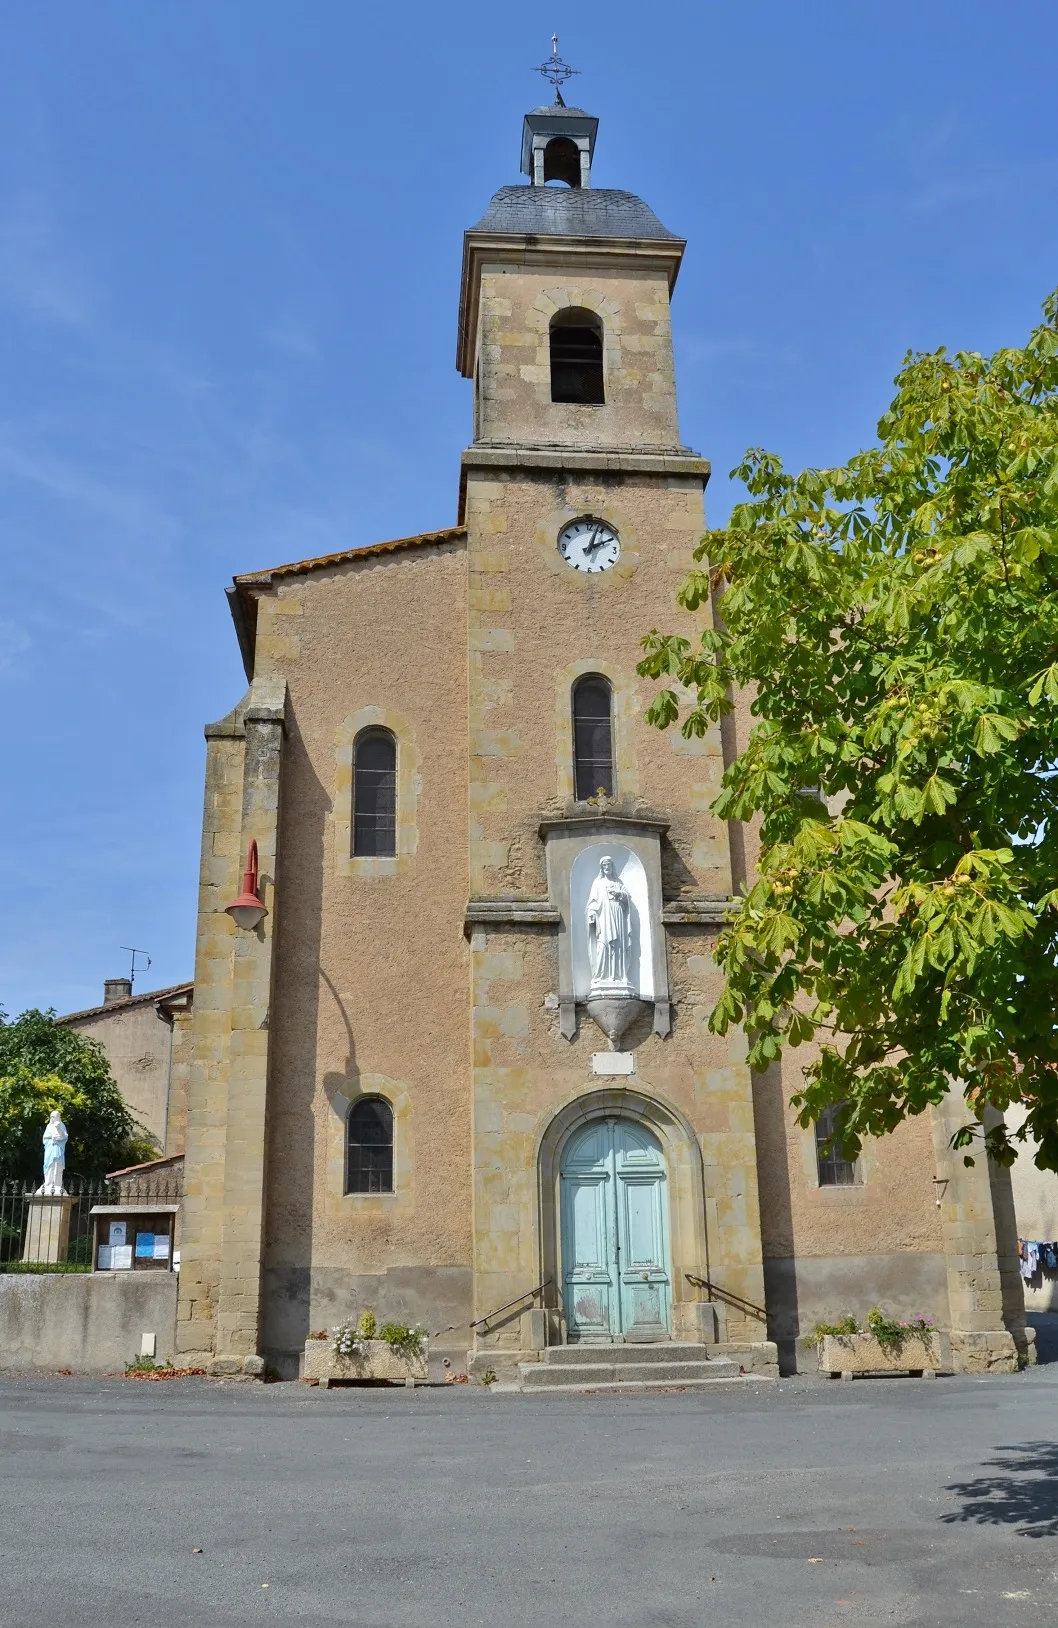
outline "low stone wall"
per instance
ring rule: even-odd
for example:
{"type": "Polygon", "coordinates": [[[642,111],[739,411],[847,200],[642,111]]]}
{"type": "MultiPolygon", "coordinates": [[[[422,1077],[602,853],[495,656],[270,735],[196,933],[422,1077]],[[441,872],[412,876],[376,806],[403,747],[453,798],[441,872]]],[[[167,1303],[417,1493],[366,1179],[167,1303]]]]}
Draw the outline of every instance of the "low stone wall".
{"type": "Polygon", "coordinates": [[[0,1370],[68,1370],[85,1374],[119,1372],[140,1352],[143,1333],[155,1333],[157,1360],[162,1361],[175,1353],[177,1276],[168,1272],[68,1274],[0,1274],[0,1370]]]}

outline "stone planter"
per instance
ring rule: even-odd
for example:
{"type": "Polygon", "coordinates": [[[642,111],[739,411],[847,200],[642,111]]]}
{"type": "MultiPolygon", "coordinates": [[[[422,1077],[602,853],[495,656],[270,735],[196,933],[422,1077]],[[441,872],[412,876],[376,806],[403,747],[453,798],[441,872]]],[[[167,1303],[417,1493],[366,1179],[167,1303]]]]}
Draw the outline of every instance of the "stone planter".
{"type": "Polygon", "coordinates": [[[419,1356],[407,1356],[393,1349],[387,1342],[379,1340],[364,1341],[357,1352],[348,1357],[335,1356],[331,1340],[310,1340],[305,1343],[302,1378],[318,1380],[322,1389],[337,1381],[361,1382],[384,1381],[414,1385],[416,1381],[425,1381],[428,1376],[428,1343],[424,1338],[419,1356]]]}
{"type": "Polygon", "coordinates": [[[819,1355],[819,1371],[831,1377],[850,1379],[857,1375],[899,1373],[933,1377],[938,1373],[952,1373],[950,1341],[946,1334],[935,1330],[927,1341],[912,1336],[907,1339],[898,1353],[887,1352],[871,1334],[824,1337],[819,1355]]]}

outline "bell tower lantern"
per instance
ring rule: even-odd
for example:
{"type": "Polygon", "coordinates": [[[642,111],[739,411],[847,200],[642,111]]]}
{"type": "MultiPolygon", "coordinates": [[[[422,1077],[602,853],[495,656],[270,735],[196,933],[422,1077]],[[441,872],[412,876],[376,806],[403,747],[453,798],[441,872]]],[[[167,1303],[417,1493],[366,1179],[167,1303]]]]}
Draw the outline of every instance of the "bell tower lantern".
{"type": "Polygon", "coordinates": [[[580,110],[557,103],[550,107],[539,108],[525,115],[522,136],[521,169],[535,187],[543,186],[550,181],[566,182],[571,188],[587,189],[591,183],[591,167],[599,119],[580,110]]]}

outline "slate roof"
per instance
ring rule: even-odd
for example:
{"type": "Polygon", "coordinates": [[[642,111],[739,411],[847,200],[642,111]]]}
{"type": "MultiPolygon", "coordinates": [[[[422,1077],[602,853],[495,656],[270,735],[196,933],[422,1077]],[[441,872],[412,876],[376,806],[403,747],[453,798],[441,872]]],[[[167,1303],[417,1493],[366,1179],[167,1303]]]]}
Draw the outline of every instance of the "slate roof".
{"type": "Polygon", "coordinates": [[[630,192],[614,189],[555,188],[545,186],[515,185],[501,188],[493,197],[485,214],[471,231],[515,235],[564,236],[648,239],[683,241],[664,227],[646,203],[630,192]]]}

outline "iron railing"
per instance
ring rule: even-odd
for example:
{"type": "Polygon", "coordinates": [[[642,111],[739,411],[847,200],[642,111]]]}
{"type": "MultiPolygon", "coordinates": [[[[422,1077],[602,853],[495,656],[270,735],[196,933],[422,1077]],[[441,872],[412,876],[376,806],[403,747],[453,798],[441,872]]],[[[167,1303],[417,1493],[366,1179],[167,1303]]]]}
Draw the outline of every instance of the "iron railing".
{"type": "Polygon", "coordinates": [[[166,1178],[94,1182],[68,1178],[65,1185],[70,1204],[68,1229],[60,1229],[47,1213],[38,1190],[29,1183],[0,1183],[0,1273],[16,1264],[22,1269],[32,1269],[30,1262],[37,1261],[43,1269],[60,1266],[88,1269],[92,1266],[93,1230],[91,1212],[94,1206],[120,1204],[125,1206],[179,1203],[183,1183],[172,1174],[166,1178]],[[65,1242],[58,1248],[61,1232],[65,1232],[65,1242]]]}
{"type": "Polygon", "coordinates": [[[766,1309],[733,1292],[723,1288],[708,1279],[685,1271],[684,1276],[692,1285],[706,1290],[706,1297],[709,1302],[715,1299],[746,1316],[750,1316],[765,1323],[768,1317],[766,1309]]]}

